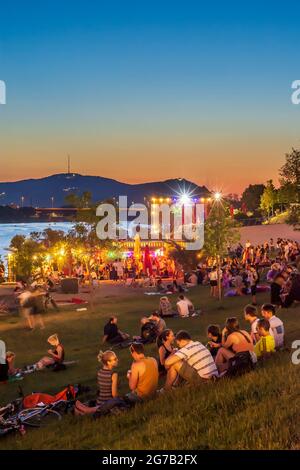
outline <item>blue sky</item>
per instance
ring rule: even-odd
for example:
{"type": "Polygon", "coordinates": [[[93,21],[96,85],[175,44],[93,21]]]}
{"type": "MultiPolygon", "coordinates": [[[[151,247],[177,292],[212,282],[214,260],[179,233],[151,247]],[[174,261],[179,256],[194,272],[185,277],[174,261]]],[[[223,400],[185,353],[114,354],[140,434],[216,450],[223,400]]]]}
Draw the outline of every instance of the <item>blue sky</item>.
{"type": "Polygon", "coordinates": [[[14,1],[1,6],[0,25],[0,78],[7,84],[7,105],[0,108],[0,161],[2,168],[1,180],[12,180],[64,171],[66,155],[71,154],[75,171],[110,177],[131,182],[180,177],[238,192],[247,184],[275,178],[287,152],[293,146],[299,146],[300,107],[291,104],[291,82],[300,78],[298,54],[300,6],[295,2],[245,2],[141,1],[78,1],[14,1]]]}

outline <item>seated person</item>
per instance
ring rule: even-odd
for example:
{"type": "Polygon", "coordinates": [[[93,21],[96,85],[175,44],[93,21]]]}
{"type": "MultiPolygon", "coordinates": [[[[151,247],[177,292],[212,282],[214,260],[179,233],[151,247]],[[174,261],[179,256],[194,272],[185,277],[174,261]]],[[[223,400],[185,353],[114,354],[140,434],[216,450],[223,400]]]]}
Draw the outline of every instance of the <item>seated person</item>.
{"type": "Polygon", "coordinates": [[[107,342],[111,344],[116,344],[121,343],[129,339],[130,335],[119,330],[117,326],[117,322],[118,320],[116,316],[114,316],[109,319],[108,323],[104,326],[104,335],[102,341],[103,345],[106,341],[107,342]]]}
{"type": "Polygon", "coordinates": [[[285,284],[285,280],[283,276],[279,274],[274,277],[273,283],[272,281],[271,286],[271,290],[270,303],[274,305],[281,306],[282,306],[282,302],[281,293],[283,288],[285,284]]]}
{"type": "Polygon", "coordinates": [[[16,354],[15,353],[11,351],[7,351],[6,356],[7,363],[8,367],[8,375],[11,376],[15,376],[15,375],[20,373],[21,371],[21,369],[17,368],[14,367],[14,363],[16,356],[16,354]]]}
{"type": "Polygon", "coordinates": [[[263,318],[269,321],[270,325],[270,334],[274,337],[275,341],[275,345],[276,349],[280,349],[280,348],[284,347],[284,327],[283,323],[275,314],[275,309],[274,305],[270,304],[264,304],[261,309],[261,311],[263,318]]]}
{"type": "Polygon", "coordinates": [[[207,336],[209,340],[209,341],[206,346],[207,348],[210,352],[214,360],[216,356],[219,349],[222,345],[222,336],[221,331],[219,325],[209,325],[207,331],[207,336]]]}
{"type": "Polygon", "coordinates": [[[2,382],[6,382],[8,379],[8,365],[6,355],[6,346],[4,342],[5,341],[0,340],[0,383],[2,382]]]}
{"type": "Polygon", "coordinates": [[[259,334],[257,330],[257,326],[259,319],[257,315],[257,309],[255,306],[248,304],[244,309],[244,317],[245,321],[249,322],[251,326],[251,332],[250,334],[254,344],[260,339],[259,334]]]}
{"type": "Polygon", "coordinates": [[[165,329],[160,335],[157,339],[158,353],[159,353],[158,368],[160,374],[164,374],[166,373],[165,364],[166,359],[174,352],[176,351],[172,346],[175,339],[175,337],[173,331],[169,329],[165,329]]]}
{"type": "Polygon", "coordinates": [[[166,289],[163,284],[162,279],[158,279],[156,283],[156,288],[157,292],[165,293],[166,291],[166,289]]]}
{"type": "Polygon", "coordinates": [[[131,368],[128,372],[127,375],[131,392],[126,395],[127,400],[133,403],[141,402],[146,399],[151,398],[156,392],[158,384],[158,367],[156,359],[152,357],[145,357],[144,345],[140,343],[132,343],[130,347],[130,351],[133,361],[131,368]]]}
{"type": "Polygon", "coordinates": [[[187,317],[190,315],[188,314],[193,314],[195,311],[194,307],[191,301],[186,297],[182,294],[180,294],[178,298],[177,307],[179,316],[183,317],[187,317]]]}
{"type": "Polygon", "coordinates": [[[197,286],[198,282],[198,278],[196,274],[193,272],[188,275],[187,281],[186,283],[187,287],[192,287],[197,286]]]}
{"type": "Polygon", "coordinates": [[[168,298],[168,297],[165,296],[160,298],[159,307],[159,312],[162,318],[163,317],[171,317],[175,315],[174,311],[173,313],[172,305],[168,298]]]}
{"type": "Polygon", "coordinates": [[[260,338],[254,347],[254,351],[258,359],[275,352],[275,342],[274,338],[270,333],[270,324],[268,320],[264,319],[259,319],[257,325],[257,330],[260,338]]]}
{"type": "Polygon", "coordinates": [[[164,320],[162,319],[157,311],[155,311],[150,315],[148,319],[156,324],[156,330],[157,336],[161,334],[166,328],[166,324],[164,320]]]}
{"type": "Polygon", "coordinates": [[[186,381],[192,383],[198,383],[202,381],[206,382],[214,377],[218,377],[218,371],[212,355],[204,345],[197,341],[193,341],[189,333],[181,329],[176,335],[176,342],[179,348],[175,353],[170,355],[165,361],[165,367],[167,371],[167,377],[164,390],[168,390],[172,388],[179,376],[186,381]]]}
{"type": "Polygon", "coordinates": [[[46,367],[54,366],[53,367],[54,370],[64,369],[63,362],[65,357],[64,346],[60,343],[57,333],[48,337],[47,342],[55,349],[50,349],[46,352],[52,357],[45,356],[36,363],[32,368],[38,370],[43,369],[46,367]]]}
{"type": "Polygon", "coordinates": [[[237,318],[233,317],[227,319],[225,327],[222,332],[222,346],[219,350],[216,357],[216,362],[219,372],[224,372],[228,370],[230,362],[230,359],[234,357],[237,353],[246,352],[253,352],[254,350],[252,338],[248,332],[244,330],[240,330],[239,324],[237,318]]]}
{"type": "Polygon", "coordinates": [[[118,365],[118,359],[116,355],[113,351],[105,351],[104,354],[101,350],[98,355],[98,360],[102,365],[97,374],[97,379],[98,393],[97,402],[95,407],[89,407],[77,400],[75,404],[75,415],[93,414],[103,405],[111,400],[118,397],[118,374],[112,370],[118,365]]]}

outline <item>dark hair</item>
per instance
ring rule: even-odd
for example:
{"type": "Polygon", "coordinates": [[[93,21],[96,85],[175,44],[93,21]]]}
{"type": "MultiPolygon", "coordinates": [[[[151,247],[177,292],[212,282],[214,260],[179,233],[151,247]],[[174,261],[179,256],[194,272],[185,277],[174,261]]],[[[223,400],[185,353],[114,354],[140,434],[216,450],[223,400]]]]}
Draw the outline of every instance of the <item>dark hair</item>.
{"type": "Polygon", "coordinates": [[[160,334],[158,338],[158,343],[159,341],[162,346],[163,341],[166,341],[167,339],[167,338],[172,330],[170,329],[166,329],[164,330],[163,330],[161,334],[160,334]]]}
{"type": "Polygon", "coordinates": [[[184,296],[185,295],[181,294],[179,295],[179,299],[184,300],[184,296]]]}
{"type": "Polygon", "coordinates": [[[249,304],[245,306],[244,310],[244,314],[247,315],[251,315],[249,316],[253,317],[257,316],[257,308],[254,306],[249,304]]]}
{"type": "Polygon", "coordinates": [[[221,333],[219,325],[216,325],[212,324],[214,325],[209,325],[207,329],[207,333],[210,333],[211,335],[216,337],[221,333]]]}
{"type": "Polygon", "coordinates": [[[136,352],[138,354],[144,354],[144,345],[141,343],[133,342],[130,346],[130,352],[136,352]]]}
{"type": "Polygon", "coordinates": [[[270,328],[270,322],[268,320],[264,319],[259,319],[257,323],[257,328],[262,328],[266,331],[268,331],[270,328]]]}
{"type": "Polygon", "coordinates": [[[118,318],[116,316],[112,316],[111,318],[110,316],[109,323],[110,323],[116,318],[118,318]]]}
{"type": "Polygon", "coordinates": [[[156,317],[160,317],[160,315],[158,311],[154,311],[151,315],[156,317]]]}
{"type": "Polygon", "coordinates": [[[272,313],[274,316],[276,311],[274,306],[275,305],[273,305],[269,303],[264,303],[266,304],[263,304],[261,308],[262,310],[263,311],[272,312],[272,313]]]}
{"type": "Polygon", "coordinates": [[[186,340],[191,340],[191,336],[190,335],[187,331],[183,330],[180,330],[176,335],[176,339],[177,341],[186,340]]]}
{"type": "Polygon", "coordinates": [[[232,333],[239,330],[239,323],[237,318],[235,317],[231,317],[226,319],[226,327],[228,331],[228,334],[232,333]]]}

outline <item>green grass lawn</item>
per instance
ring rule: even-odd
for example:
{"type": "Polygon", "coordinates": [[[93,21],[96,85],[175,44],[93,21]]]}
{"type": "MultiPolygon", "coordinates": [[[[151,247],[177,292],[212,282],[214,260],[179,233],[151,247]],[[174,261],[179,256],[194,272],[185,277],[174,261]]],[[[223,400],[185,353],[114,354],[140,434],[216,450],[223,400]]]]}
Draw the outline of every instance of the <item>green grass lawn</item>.
{"type": "MultiPolygon", "coordinates": [[[[163,395],[120,416],[106,417],[95,421],[88,417],[78,418],[67,416],[55,426],[37,430],[28,430],[25,436],[10,436],[0,441],[0,449],[228,449],[300,449],[300,433],[298,425],[300,416],[300,367],[291,364],[291,352],[281,352],[245,376],[234,379],[222,379],[218,383],[200,386],[195,388],[185,387],[163,395]]],[[[17,352],[16,366],[22,366],[36,361],[49,349],[46,340],[51,333],[58,333],[66,349],[67,360],[78,360],[77,364],[69,366],[67,370],[57,373],[48,370],[28,375],[22,381],[0,386],[0,406],[17,397],[19,384],[26,395],[35,391],[56,393],[69,383],[80,383],[91,386],[96,393],[97,354],[100,349],[104,323],[111,314],[118,314],[120,328],[132,334],[139,334],[139,318],[157,308],[159,297],[140,295],[125,298],[105,297],[94,313],[88,312],[65,311],[58,314],[50,313],[46,315],[46,330],[30,332],[25,330],[19,317],[0,318],[0,337],[6,342],[7,348],[17,352]]],[[[211,323],[223,325],[227,316],[237,316],[244,327],[242,309],[251,298],[225,298],[219,306],[218,301],[210,299],[208,287],[200,287],[190,292],[190,299],[205,312],[200,317],[168,320],[166,325],[176,331],[186,329],[196,338],[206,343],[206,326],[211,323]]],[[[286,329],[286,342],[289,347],[294,339],[300,339],[300,306],[279,312],[286,329]]],[[[131,363],[129,350],[118,350],[120,393],[128,392],[126,373],[131,363]]],[[[147,354],[156,355],[156,345],[151,345],[147,347],[147,354]]],[[[268,294],[259,294],[258,299],[260,304],[268,300],[268,294]]]]}

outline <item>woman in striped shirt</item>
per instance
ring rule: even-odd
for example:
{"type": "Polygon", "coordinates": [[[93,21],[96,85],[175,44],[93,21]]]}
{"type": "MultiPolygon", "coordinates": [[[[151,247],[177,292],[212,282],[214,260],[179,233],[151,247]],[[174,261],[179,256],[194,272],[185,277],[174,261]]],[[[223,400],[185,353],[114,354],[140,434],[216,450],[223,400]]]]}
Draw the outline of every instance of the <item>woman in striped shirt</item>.
{"type": "Polygon", "coordinates": [[[100,406],[118,396],[118,374],[112,370],[118,365],[118,359],[116,355],[113,351],[108,351],[103,352],[101,350],[98,355],[98,361],[102,363],[102,368],[98,370],[97,377],[98,395],[96,407],[89,407],[77,400],[75,404],[75,414],[78,415],[88,414],[92,414],[96,412],[100,406]]]}

